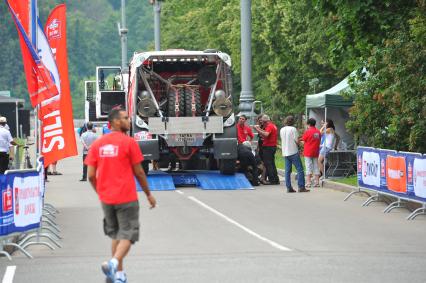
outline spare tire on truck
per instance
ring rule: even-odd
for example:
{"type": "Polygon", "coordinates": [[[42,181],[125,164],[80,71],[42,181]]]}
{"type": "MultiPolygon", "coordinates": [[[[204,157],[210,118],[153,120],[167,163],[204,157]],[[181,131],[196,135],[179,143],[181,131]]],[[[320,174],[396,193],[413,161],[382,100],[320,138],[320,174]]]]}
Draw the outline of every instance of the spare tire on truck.
{"type": "Polygon", "coordinates": [[[185,109],[186,115],[187,117],[196,116],[201,116],[202,114],[201,94],[199,88],[195,88],[193,87],[189,88],[189,87],[185,89],[185,109]]]}
{"type": "Polygon", "coordinates": [[[185,90],[182,88],[172,88],[169,90],[168,97],[168,117],[174,117],[185,116],[185,90]],[[178,107],[176,107],[176,102],[178,102],[178,107]]]}

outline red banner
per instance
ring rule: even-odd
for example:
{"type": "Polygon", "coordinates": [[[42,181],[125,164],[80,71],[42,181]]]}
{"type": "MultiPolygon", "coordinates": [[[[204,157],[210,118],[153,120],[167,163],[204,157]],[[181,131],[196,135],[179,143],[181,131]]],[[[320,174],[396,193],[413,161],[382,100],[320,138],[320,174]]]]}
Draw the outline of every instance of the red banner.
{"type": "Polygon", "coordinates": [[[69,83],[68,72],[66,30],[66,8],[65,4],[61,4],[54,9],[49,16],[45,28],[45,33],[49,44],[56,61],[57,69],[59,73],[60,81],[60,93],[59,100],[47,101],[41,104],[40,115],[42,122],[42,127],[41,131],[42,139],[42,152],[46,166],[56,161],[70,156],[74,156],[78,154],[75,136],[72,107],[69,83]]]}
{"type": "Polygon", "coordinates": [[[34,107],[42,101],[50,98],[58,94],[58,91],[52,80],[48,71],[41,61],[28,36],[29,22],[28,16],[29,10],[29,1],[10,1],[12,2],[6,1],[19,34],[22,55],[23,57],[23,63],[27,81],[27,85],[32,106],[34,107]]]}

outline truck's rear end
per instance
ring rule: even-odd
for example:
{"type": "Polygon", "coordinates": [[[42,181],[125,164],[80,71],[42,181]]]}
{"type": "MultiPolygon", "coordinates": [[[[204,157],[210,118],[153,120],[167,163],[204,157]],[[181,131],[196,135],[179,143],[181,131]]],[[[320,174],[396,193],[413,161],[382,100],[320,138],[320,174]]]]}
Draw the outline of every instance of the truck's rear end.
{"type": "Polygon", "coordinates": [[[150,52],[135,54],[131,63],[127,107],[132,120],[132,134],[140,146],[146,160],[156,160],[161,167],[167,167],[169,163],[178,160],[184,169],[214,169],[218,167],[223,174],[231,174],[235,173],[235,161],[237,157],[237,144],[235,122],[232,99],[231,61],[229,55],[215,51],[193,51],[175,50],[171,51],[150,52]]]}

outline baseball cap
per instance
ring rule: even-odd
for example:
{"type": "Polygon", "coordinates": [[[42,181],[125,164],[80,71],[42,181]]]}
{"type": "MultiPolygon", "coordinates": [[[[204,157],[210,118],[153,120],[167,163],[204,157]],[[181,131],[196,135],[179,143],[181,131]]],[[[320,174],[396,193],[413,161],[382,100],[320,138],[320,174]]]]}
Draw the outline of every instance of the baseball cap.
{"type": "Polygon", "coordinates": [[[0,123],[6,123],[7,121],[6,117],[0,117],[0,123]]]}

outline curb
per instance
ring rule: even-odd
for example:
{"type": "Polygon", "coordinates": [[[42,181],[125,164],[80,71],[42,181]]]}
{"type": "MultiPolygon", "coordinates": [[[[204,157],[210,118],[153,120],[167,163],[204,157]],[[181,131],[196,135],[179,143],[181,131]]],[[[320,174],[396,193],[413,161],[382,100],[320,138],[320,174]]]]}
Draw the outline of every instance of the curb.
{"type": "MultiPolygon", "coordinates": [[[[322,189],[323,188],[330,189],[338,191],[343,192],[349,193],[355,190],[357,190],[357,187],[341,183],[335,182],[329,179],[327,179],[323,181],[322,189]]],[[[283,176],[285,175],[285,170],[277,168],[278,175],[283,176]]],[[[296,175],[296,173],[292,173],[292,177],[296,175]]]]}

